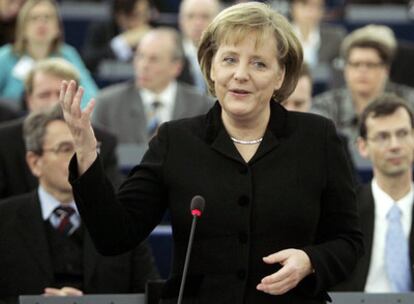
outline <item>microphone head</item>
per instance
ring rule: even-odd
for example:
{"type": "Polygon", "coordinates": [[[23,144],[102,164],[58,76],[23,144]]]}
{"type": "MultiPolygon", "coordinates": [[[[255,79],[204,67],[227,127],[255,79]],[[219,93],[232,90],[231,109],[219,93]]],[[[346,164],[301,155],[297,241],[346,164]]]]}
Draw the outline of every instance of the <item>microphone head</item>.
{"type": "Polygon", "coordinates": [[[202,196],[198,195],[197,195],[192,198],[190,207],[191,211],[191,214],[194,216],[200,217],[201,216],[205,206],[205,200],[202,196]]]}

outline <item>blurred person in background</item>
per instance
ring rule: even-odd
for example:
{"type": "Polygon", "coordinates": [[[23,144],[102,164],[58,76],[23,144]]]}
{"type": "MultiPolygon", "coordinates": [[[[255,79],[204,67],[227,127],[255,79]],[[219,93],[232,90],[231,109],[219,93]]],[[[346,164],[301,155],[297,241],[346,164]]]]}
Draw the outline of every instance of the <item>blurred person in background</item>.
{"type": "Polygon", "coordinates": [[[391,64],[394,56],[397,43],[394,35],[391,29],[385,26],[377,25],[369,25],[354,31],[348,35],[341,45],[341,51],[344,62],[344,70],[345,86],[341,88],[328,91],[316,96],[313,100],[313,104],[312,111],[325,116],[333,120],[339,130],[347,136],[354,143],[358,135],[358,124],[359,116],[368,104],[385,92],[394,93],[403,98],[412,105],[414,105],[414,89],[409,87],[393,83],[389,81],[389,73],[391,64]]]}
{"type": "Polygon", "coordinates": [[[111,7],[112,15],[111,20],[100,21],[92,23],[88,28],[82,53],[83,57],[88,68],[94,73],[98,72],[99,68],[99,64],[105,60],[112,60],[124,62],[131,61],[136,47],[144,34],[151,28],[150,23],[152,6],[148,0],[114,0],[111,7]]]}
{"type": "Polygon", "coordinates": [[[183,44],[186,60],[186,64],[183,69],[184,71],[189,73],[190,79],[180,79],[196,86],[200,92],[204,93],[207,92],[207,87],[198,62],[197,55],[197,51],[201,35],[208,25],[219,12],[221,8],[220,4],[218,0],[182,0],[180,5],[179,14],[179,27],[183,37],[183,44]]]}
{"type": "Polygon", "coordinates": [[[25,1],[26,0],[0,0],[0,46],[5,44],[14,42],[15,31],[16,23],[17,16],[21,8],[25,1]]]}
{"type": "Polygon", "coordinates": [[[182,69],[184,56],[180,36],[174,28],[158,27],[150,31],[142,38],[141,42],[137,48],[134,60],[135,79],[107,87],[101,91],[96,100],[96,106],[92,118],[94,123],[103,127],[110,132],[116,135],[120,144],[146,144],[155,132],[160,124],[166,121],[199,115],[208,111],[212,104],[211,100],[207,96],[199,93],[194,87],[176,80],[182,69]]]}
{"type": "Polygon", "coordinates": [[[325,0],[292,0],[290,13],[292,25],[302,44],[304,51],[304,60],[310,66],[311,71],[318,68],[322,65],[328,68],[329,72],[332,73],[332,66],[333,62],[339,55],[339,49],[342,41],[346,34],[345,30],[342,26],[323,23],[323,19],[325,10],[325,0]]]}
{"type": "Polygon", "coordinates": [[[36,61],[51,57],[60,57],[65,59],[74,65],[79,72],[80,78],[80,82],[85,88],[85,101],[96,95],[97,89],[96,85],[89,72],[85,66],[77,51],[72,47],[64,43],[63,36],[63,29],[56,2],[52,0],[28,0],[23,6],[18,15],[15,41],[13,44],[8,44],[0,48],[0,98],[5,98],[17,103],[21,102],[24,90],[24,80],[36,61]]]}
{"type": "Polygon", "coordinates": [[[0,268],[2,272],[0,279],[0,303],[17,304],[18,295],[43,294],[49,296],[79,296],[85,293],[91,294],[120,293],[144,293],[146,280],[159,278],[155,263],[148,245],[144,242],[124,254],[113,257],[105,257],[98,253],[87,231],[83,225],[73,199],[72,188],[68,181],[68,163],[74,152],[74,140],[64,119],[59,105],[29,114],[24,123],[25,161],[40,185],[27,194],[11,197],[0,203],[0,233],[1,237],[0,256],[0,268]]]}
{"type": "MultiPolygon", "coordinates": [[[[28,192],[37,187],[37,179],[32,174],[25,160],[25,151],[23,137],[23,117],[3,123],[0,127],[0,163],[0,198],[3,198],[28,192]]],[[[79,74],[75,67],[61,58],[51,58],[38,61],[28,75],[25,81],[25,100],[29,113],[46,109],[58,103],[60,86],[63,80],[76,79],[80,79],[79,74]]],[[[116,138],[112,135],[98,128],[94,127],[94,131],[100,143],[100,154],[103,158],[103,165],[111,180],[117,185],[120,183],[120,176],[118,170],[118,164],[116,154],[116,138]]]]}

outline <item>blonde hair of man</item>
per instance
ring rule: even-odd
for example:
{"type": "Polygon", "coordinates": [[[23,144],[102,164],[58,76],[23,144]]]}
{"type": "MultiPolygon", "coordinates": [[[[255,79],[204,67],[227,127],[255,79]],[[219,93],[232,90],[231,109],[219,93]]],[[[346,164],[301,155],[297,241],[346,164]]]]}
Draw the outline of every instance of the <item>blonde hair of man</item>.
{"type": "Polygon", "coordinates": [[[37,73],[42,73],[50,75],[66,80],[75,80],[78,84],[80,80],[80,75],[74,66],[70,63],[64,59],[60,58],[49,58],[42,60],[38,61],[35,65],[30,71],[25,79],[25,89],[26,95],[30,95],[33,91],[33,82],[34,78],[37,73]]]}

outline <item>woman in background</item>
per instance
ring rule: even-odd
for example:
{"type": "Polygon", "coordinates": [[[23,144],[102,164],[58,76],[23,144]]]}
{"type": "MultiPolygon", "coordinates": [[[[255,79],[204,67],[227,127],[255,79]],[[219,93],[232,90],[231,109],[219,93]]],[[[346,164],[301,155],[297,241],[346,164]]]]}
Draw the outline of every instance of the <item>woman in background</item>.
{"type": "MultiPolygon", "coordinates": [[[[63,42],[63,27],[60,19],[56,2],[52,0],[28,0],[24,5],[19,13],[17,21],[16,35],[14,44],[7,44],[0,48],[0,97],[17,103],[21,102],[24,90],[24,79],[36,61],[50,57],[62,57],[74,65],[79,71],[81,80],[80,83],[85,89],[85,94],[84,98],[85,102],[96,95],[97,91],[97,87],[89,72],[85,66],[77,51],[72,47],[63,42]]],[[[24,107],[23,103],[19,106],[24,107]]]]}

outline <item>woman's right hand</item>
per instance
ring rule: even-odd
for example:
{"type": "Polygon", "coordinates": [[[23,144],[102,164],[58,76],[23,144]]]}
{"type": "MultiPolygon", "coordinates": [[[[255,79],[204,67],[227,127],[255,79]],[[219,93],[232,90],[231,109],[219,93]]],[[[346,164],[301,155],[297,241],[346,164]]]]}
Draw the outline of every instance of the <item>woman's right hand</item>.
{"type": "Polygon", "coordinates": [[[82,111],[80,107],[84,89],[80,87],[76,89],[77,85],[75,81],[71,80],[69,83],[66,81],[62,81],[59,100],[63,111],[64,118],[70,130],[74,140],[75,150],[77,157],[79,175],[82,175],[91,165],[95,160],[97,156],[97,142],[91,124],[91,115],[95,104],[95,100],[91,99],[85,109],[82,111]]]}

